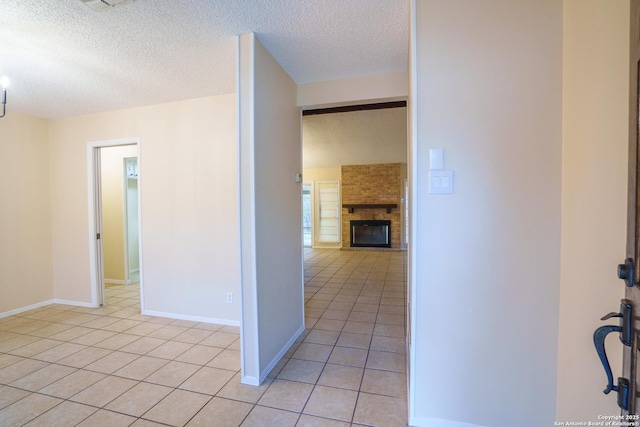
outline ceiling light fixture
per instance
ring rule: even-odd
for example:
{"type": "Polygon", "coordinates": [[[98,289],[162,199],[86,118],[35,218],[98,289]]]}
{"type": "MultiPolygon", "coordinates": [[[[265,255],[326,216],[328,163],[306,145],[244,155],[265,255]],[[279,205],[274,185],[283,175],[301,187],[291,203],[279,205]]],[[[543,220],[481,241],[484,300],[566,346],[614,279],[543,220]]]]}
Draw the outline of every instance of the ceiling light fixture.
{"type": "Polygon", "coordinates": [[[123,4],[131,3],[135,0],[79,0],[94,11],[104,11],[123,4]]]}
{"type": "Polygon", "coordinates": [[[8,80],[5,75],[1,80],[0,83],[2,87],[2,90],[0,96],[0,101],[2,105],[2,113],[0,116],[0,118],[4,117],[6,113],[6,88],[9,84],[8,80]]]}

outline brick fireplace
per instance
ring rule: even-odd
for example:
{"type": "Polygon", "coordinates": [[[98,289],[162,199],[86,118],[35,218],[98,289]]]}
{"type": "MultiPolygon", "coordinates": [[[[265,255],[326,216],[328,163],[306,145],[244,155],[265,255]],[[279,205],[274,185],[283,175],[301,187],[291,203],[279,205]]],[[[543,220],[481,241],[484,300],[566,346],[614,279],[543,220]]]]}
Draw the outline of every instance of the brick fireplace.
{"type": "Polygon", "coordinates": [[[342,249],[351,249],[351,221],[391,221],[391,241],[388,250],[401,250],[401,236],[402,224],[401,220],[403,184],[405,165],[400,163],[390,163],[388,164],[346,165],[341,166],[342,204],[342,249]]]}

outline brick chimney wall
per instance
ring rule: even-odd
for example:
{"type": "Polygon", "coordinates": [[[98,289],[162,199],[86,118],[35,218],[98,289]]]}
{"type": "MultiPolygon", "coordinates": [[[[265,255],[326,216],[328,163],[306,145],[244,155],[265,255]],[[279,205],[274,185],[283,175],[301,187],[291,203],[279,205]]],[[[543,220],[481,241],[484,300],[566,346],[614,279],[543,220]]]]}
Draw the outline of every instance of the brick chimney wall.
{"type": "Polygon", "coordinates": [[[347,208],[342,208],[342,247],[350,247],[350,220],[391,220],[391,248],[401,249],[401,219],[402,177],[402,163],[391,163],[387,164],[348,165],[341,166],[341,195],[343,204],[397,204],[398,208],[392,209],[391,213],[387,213],[386,209],[382,208],[368,209],[355,209],[353,213],[349,213],[347,208]]]}

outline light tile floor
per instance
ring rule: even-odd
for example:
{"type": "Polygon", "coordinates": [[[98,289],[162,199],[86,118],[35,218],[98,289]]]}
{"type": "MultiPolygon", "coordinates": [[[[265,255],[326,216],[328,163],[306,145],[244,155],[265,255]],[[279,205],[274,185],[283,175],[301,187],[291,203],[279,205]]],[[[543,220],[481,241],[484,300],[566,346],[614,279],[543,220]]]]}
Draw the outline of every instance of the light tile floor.
{"type": "Polygon", "coordinates": [[[307,329],[260,387],[241,385],[239,379],[239,329],[235,327],[140,315],[138,286],[108,286],[106,306],[94,309],[54,304],[0,319],[0,426],[183,426],[406,426],[405,313],[406,289],[406,253],[305,249],[305,292],[307,329]]]}

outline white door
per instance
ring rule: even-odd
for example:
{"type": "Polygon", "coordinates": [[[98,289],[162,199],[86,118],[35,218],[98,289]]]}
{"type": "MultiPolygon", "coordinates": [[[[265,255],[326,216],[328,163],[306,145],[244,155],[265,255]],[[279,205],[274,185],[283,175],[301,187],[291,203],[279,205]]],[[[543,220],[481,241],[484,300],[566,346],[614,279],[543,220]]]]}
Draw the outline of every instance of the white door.
{"type": "Polygon", "coordinates": [[[340,205],[339,181],[324,181],[318,183],[318,198],[319,210],[318,233],[318,242],[328,242],[335,243],[340,242],[341,238],[340,216],[341,212],[340,205]]]}

